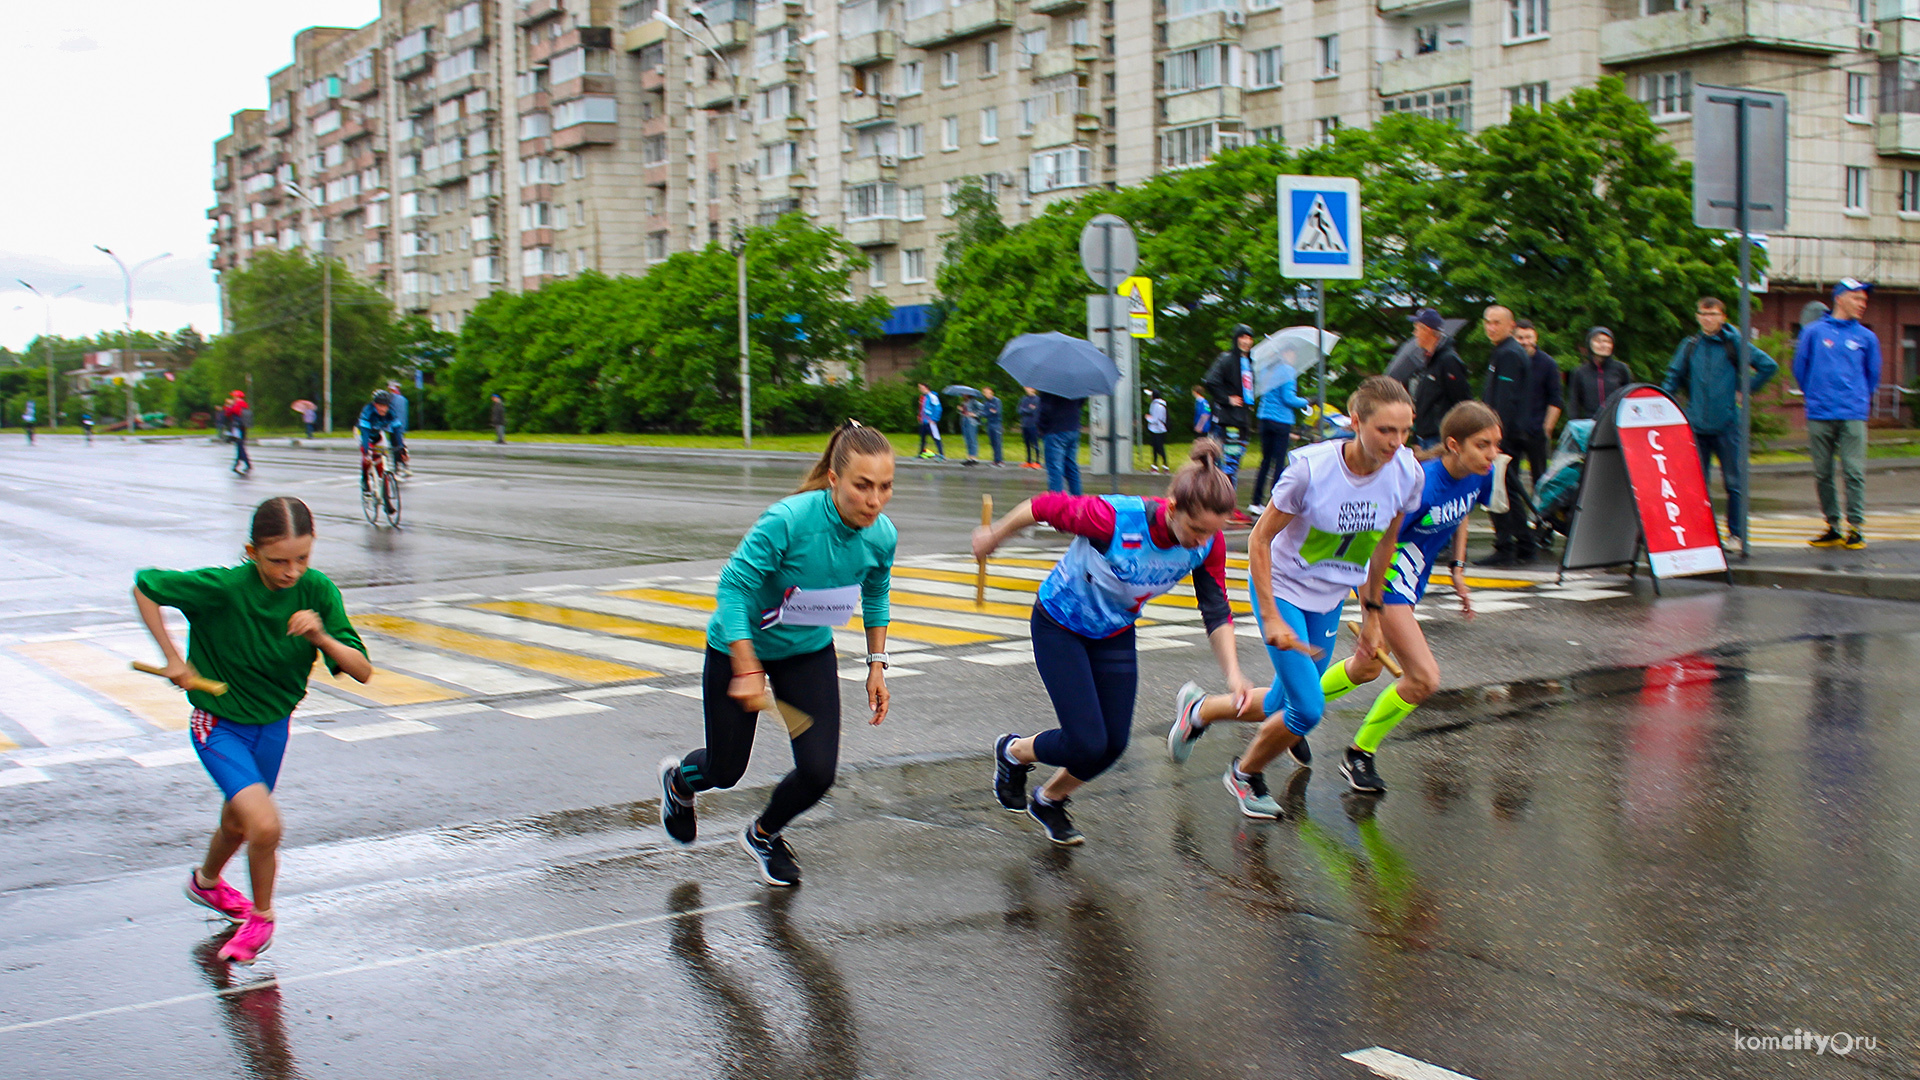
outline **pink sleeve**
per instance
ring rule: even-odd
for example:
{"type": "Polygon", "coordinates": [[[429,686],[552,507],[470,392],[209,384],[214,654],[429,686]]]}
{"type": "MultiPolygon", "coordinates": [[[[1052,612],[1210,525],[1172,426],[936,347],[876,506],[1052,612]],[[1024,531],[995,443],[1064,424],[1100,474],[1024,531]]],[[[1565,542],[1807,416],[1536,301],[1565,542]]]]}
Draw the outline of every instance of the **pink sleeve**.
{"type": "Polygon", "coordinates": [[[1116,523],[1116,514],[1111,504],[1097,496],[1075,496],[1064,493],[1052,492],[1036,496],[1031,501],[1036,519],[1064,532],[1086,537],[1098,547],[1104,548],[1112,541],[1116,523]]]}

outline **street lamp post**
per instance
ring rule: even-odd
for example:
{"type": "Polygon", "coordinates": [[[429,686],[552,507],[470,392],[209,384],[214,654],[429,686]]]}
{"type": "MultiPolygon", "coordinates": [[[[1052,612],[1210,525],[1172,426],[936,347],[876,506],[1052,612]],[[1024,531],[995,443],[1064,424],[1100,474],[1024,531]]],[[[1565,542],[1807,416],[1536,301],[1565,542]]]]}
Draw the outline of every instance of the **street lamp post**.
{"type": "MultiPolygon", "coordinates": [[[[331,284],[328,229],[323,215],[319,219],[321,227],[320,259],[322,270],[323,323],[322,327],[323,431],[330,436],[333,430],[333,409],[331,342],[331,284]]],[[[284,186],[289,192],[302,199],[319,214],[323,214],[323,205],[293,181],[285,181],[284,186]]]]}
{"type": "MultiPolygon", "coordinates": [[[[746,256],[746,231],[742,217],[743,211],[737,163],[733,173],[731,192],[735,215],[735,228],[738,234],[735,246],[736,267],[739,377],[741,404],[741,420],[743,447],[752,448],[752,410],[746,256]]],[[[733,103],[728,119],[727,142],[737,142],[737,120],[746,107],[737,66],[712,44],[691,32],[663,12],[658,15],[660,20],[707,50],[728,72],[733,103]]],[[[689,15],[712,35],[712,29],[701,9],[694,6],[689,15]]]]}
{"type": "Polygon", "coordinates": [[[133,285],[134,278],[140,270],[152,264],[170,257],[170,253],[163,253],[143,261],[129,268],[121,258],[108,248],[95,244],[95,248],[110,257],[122,271],[125,290],[125,337],[123,341],[122,356],[123,377],[126,390],[126,434],[131,437],[136,430],[137,404],[134,390],[133,367],[131,358],[133,285]]]}
{"type": "Polygon", "coordinates": [[[23,279],[15,279],[18,283],[34,294],[43,304],[45,315],[45,327],[42,339],[45,353],[48,387],[48,430],[57,427],[58,417],[55,383],[55,363],[52,340],[52,301],[81,289],[82,285],[76,284],[50,297],[45,294],[23,279]]]}

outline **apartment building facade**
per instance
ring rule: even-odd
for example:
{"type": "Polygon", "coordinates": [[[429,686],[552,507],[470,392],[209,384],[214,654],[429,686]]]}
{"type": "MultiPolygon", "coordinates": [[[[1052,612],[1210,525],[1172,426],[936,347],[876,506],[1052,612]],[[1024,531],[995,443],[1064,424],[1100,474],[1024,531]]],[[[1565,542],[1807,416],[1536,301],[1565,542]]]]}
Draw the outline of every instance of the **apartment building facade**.
{"type": "Polygon", "coordinates": [[[1912,380],[1920,344],[1920,70],[1920,0],[1734,0],[1234,0],[661,0],[388,0],[378,21],[357,29],[312,28],[294,38],[294,63],[269,77],[269,108],[241,111],[215,148],[214,267],[224,272],[262,247],[325,243],[356,274],[450,330],[492,289],[526,289],[591,268],[630,275],[794,210],[842,231],[871,261],[857,288],[882,294],[896,307],[877,355],[906,360],[924,322],[953,195],[970,177],[994,192],[1008,221],[1024,221],[1057,199],[1202,163],[1225,147],[1279,139],[1298,146],[1407,110],[1478,128],[1618,73],[1686,156],[1691,153],[1692,86],[1716,82],[1786,91],[1793,114],[1791,233],[1768,238],[1773,288],[1765,318],[1787,326],[1800,302],[1840,275],[1872,277],[1886,286],[1876,310],[1899,380],[1912,380]],[[285,192],[292,180],[314,201],[285,192]]]}

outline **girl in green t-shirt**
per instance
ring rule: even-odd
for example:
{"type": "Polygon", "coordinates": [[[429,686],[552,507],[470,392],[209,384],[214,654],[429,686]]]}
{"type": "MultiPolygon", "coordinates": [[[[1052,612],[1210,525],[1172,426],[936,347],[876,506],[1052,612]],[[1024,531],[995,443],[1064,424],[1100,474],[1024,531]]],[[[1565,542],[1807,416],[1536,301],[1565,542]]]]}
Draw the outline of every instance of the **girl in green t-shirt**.
{"type": "Polygon", "coordinates": [[[165,674],[188,693],[192,745],[226,799],[205,858],[184,886],[188,898],[242,925],[219,950],[219,958],[250,962],[270,944],[274,929],[272,901],[281,828],[279,812],[271,794],[285,750],[292,712],[302,698],[317,653],[335,673],[344,672],[363,684],[374,674],[362,643],[346,617],[339,590],[324,574],[308,567],[315,535],[309,508],[298,499],[279,497],[261,503],[253,516],[246,564],[188,571],[140,570],[133,594],[141,617],[166,657],[165,674]],[[253,900],[221,880],[221,870],[243,844],[247,845],[253,900]],[[163,620],[162,606],[180,609],[190,624],[188,652],[183,658],[163,620]],[[197,675],[226,683],[229,691],[218,697],[192,688],[197,675]]]}

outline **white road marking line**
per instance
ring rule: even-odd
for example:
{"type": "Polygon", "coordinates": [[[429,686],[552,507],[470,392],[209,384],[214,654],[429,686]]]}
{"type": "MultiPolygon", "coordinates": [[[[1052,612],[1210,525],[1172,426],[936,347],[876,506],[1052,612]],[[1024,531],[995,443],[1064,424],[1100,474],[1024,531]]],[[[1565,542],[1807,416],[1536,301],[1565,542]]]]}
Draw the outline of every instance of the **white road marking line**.
{"type": "Polygon", "coordinates": [[[324,733],[335,739],[350,742],[437,731],[437,727],[414,720],[398,720],[388,722],[357,725],[344,728],[329,729],[324,733]]]}
{"type": "Polygon", "coordinates": [[[292,714],[298,717],[322,716],[363,710],[365,706],[311,690],[292,714]]]}
{"type": "Polygon", "coordinates": [[[441,703],[393,708],[383,710],[391,719],[406,720],[426,720],[438,718],[494,711],[492,706],[480,702],[466,701],[464,702],[441,703]]]}
{"type": "Polygon", "coordinates": [[[148,729],[130,722],[124,714],[109,710],[90,699],[42,674],[35,668],[5,655],[0,655],[0,684],[6,691],[0,711],[45,746],[59,746],[146,734],[148,729]]]}
{"type": "Polygon", "coordinates": [[[704,701],[704,692],[700,685],[686,687],[662,687],[662,691],[697,701],[704,701]]]}
{"type": "Polygon", "coordinates": [[[566,684],[553,679],[530,674],[465,656],[439,654],[384,640],[373,647],[382,666],[426,676],[431,679],[485,695],[526,693],[558,689],[566,684]]]}
{"type": "Polygon", "coordinates": [[[590,587],[583,584],[556,584],[554,585],[532,586],[524,587],[522,592],[539,594],[581,590],[590,587]]]}
{"type": "Polygon", "coordinates": [[[1005,651],[1031,653],[1033,647],[1030,639],[1021,641],[990,643],[987,648],[1005,651]]]}
{"type": "Polygon", "coordinates": [[[564,699],[557,701],[501,706],[499,711],[527,719],[547,719],[605,711],[611,711],[611,707],[597,702],[564,699]]]}
{"type": "Polygon", "coordinates": [[[9,769],[0,770],[0,787],[14,786],[24,784],[43,782],[47,782],[51,780],[41,769],[30,767],[21,767],[9,769]]]}
{"type": "Polygon", "coordinates": [[[1033,662],[1031,653],[1002,652],[989,654],[958,657],[961,661],[986,666],[1008,666],[1033,662]]]}
{"type": "Polygon", "coordinates": [[[0,1034],[46,1027],[244,994],[258,990],[410,965],[499,949],[538,944],[670,921],[675,919],[700,917],[758,906],[758,901],[739,901],[546,933],[477,943],[352,965],[330,970],[268,979],[220,989],[0,1026],[0,1034]]]}
{"type": "Polygon", "coordinates": [[[127,758],[127,752],[121,748],[78,748],[38,752],[25,752],[14,755],[13,761],[18,765],[35,767],[127,758]]]}
{"type": "Polygon", "coordinates": [[[569,698],[586,701],[602,700],[608,698],[646,695],[659,692],[659,688],[645,685],[630,685],[599,688],[570,692],[562,695],[569,698]]]}
{"type": "Polygon", "coordinates": [[[690,673],[701,669],[705,657],[699,652],[668,647],[630,639],[618,638],[457,607],[416,607],[413,614],[438,623],[510,640],[523,642],[588,656],[602,657],[665,673],[690,673]]]}
{"type": "MultiPolygon", "coordinates": [[[[839,675],[843,680],[853,682],[864,682],[868,676],[868,670],[865,665],[840,669],[839,675]]],[[[909,678],[923,674],[920,670],[909,668],[890,668],[887,672],[887,679],[909,678]]]]}
{"type": "Polygon", "coordinates": [[[418,598],[419,602],[430,603],[457,603],[486,598],[483,594],[471,592],[463,592],[418,598]]]}
{"type": "Polygon", "coordinates": [[[147,768],[166,767],[196,762],[199,758],[193,747],[178,747],[145,753],[128,755],[133,762],[147,768]]]}
{"type": "Polygon", "coordinates": [[[1193,647],[1196,643],[1186,640],[1156,639],[1136,642],[1136,651],[1155,651],[1179,648],[1193,647]]]}
{"type": "Polygon", "coordinates": [[[1379,1047],[1372,1047],[1343,1054],[1343,1058],[1366,1067],[1376,1075],[1401,1080],[1474,1080],[1469,1076],[1379,1047]]]}

